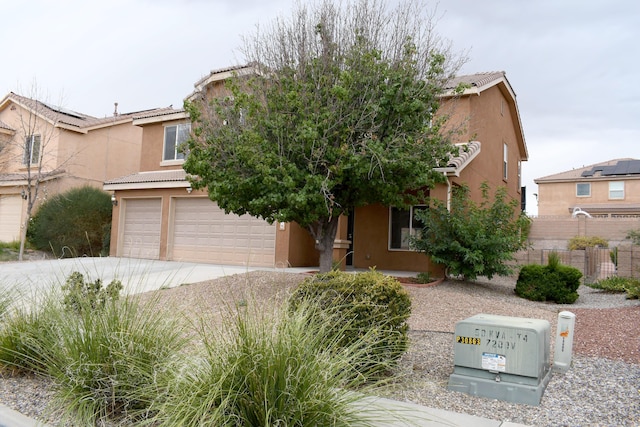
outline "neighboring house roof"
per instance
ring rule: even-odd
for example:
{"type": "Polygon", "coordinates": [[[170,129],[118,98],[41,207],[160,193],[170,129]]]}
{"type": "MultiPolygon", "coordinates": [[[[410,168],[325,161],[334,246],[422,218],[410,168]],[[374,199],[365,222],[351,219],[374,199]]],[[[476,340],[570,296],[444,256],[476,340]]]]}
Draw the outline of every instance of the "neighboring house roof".
{"type": "Polygon", "coordinates": [[[5,123],[1,121],[0,122],[0,131],[3,131],[14,132],[15,130],[5,123]]]}
{"type": "Polygon", "coordinates": [[[619,177],[626,176],[632,176],[640,178],[640,160],[629,158],[624,158],[620,159],[615,159],[583,167],[538,178],[533,181],[537,184],[543,183],[560,182],[588,181],[596,179],[608,179],[613,176],[619,177]]]}
{"type": "Polygon", "coordinates": [[[190,183],[187,180],[186,173],[182,168],[162,171],[148,171],[135,173],[104,182],[104,191],[140,189],[190,187],[190,183]]]}
{"type": "Polygon", "coordinates": [[[147,124],[153,123],[164,122],[175,120],[181,120],[189,118],[189,114],[183,109],[175,109],[171,107],[163,109],[159,109],[152,111],[146,112],[142,114],[135,116],[133,120],[133,125],[140,126],[147,124]]]}
{"type": "Polygon", "coordinates": [[[516,99],[516,95],[506,76],[505,71],[492,71],[490,72],[483,72],[467,75],[456,76],[449,80],[445,86],[445,92],[444,97],[466,96],[473,95],[480,96],[482,92],[495,86],[498,87],[508,101],[509,108],[514,118],[514,125],[516,133],[517,142],[521,152],[522,160],[524,161],[528,160],[528,152],[526,144],[519,111],[516,99]],[[461,94],[457,94],[453,91],[461,84],[467,86],[461,94]]]}
{"type": "Polygon", "coordinates": [[[90,130],[113,125],[128,121],[132,121],[135,116],[159,110],[163,110],[163,108],[127,113],[123,114],[117,113],[110,117],[98,118],[61,107],[50,104],[31,98],[26,97],[10,92],[0,103],[0,110],[4,108],[11,102],[21,106],[46,120],[54,126],[76,131],[82,133],[86,133],[90,130]]]}
{"type": "MultiPolygon", "coordinates": [[[[28,184],[29,176],[25,173],[10,173],[8,174],[0,174],[0,187],[23,186],[28,184]]],[[[31,177],[32,182],[37,179],[42,182],[51,180],[62,176],[66,171],[62,169],[58,169],[53,171],[47,172],[43,172],[37,175],[33,173],[31,177]]]]}
{"type": "Polygon", "coordinates": [[[436,171],[441,172],[448,176],[454,176],[459,177],[461,171],[481,152],[481,143],[478,141],[472,141],[467,143],[457,144],[458,150],[458,155],[450,159],[446,167],[435,168],[436,171]]]}

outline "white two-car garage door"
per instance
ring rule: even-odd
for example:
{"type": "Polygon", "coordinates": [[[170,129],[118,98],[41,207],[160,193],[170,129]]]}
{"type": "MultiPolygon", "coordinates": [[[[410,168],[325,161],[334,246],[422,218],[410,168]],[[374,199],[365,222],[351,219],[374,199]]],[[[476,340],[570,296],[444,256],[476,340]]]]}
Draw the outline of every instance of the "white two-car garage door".
{"type": "Polygon", "coordinates": [[[236,265],[267,266],[273,267],[275,258],[275,240],[276,232],[275,225],[270,225],[266,221],[247,215],[240,216],[232,214],[227,214],[208,198],[175,198],[173,202],[173,230],[170,230],[170,252],[169,259],[178,260],[236,265]]]}
{"type": "Polygon", "coordinates": [[[123,224],[124,228],[118,255],[131,258],[158,259],[160,250],[161,220],[161,214],[162,200],[159,198],[147,198],[143,199],[125,199],[123,209],[124,215],[123,224]]]}
{"type": "Polygon", "coordinates": [[[5,242],[11,242],[20,240],[21,219],[22,215],[23,201],[21,197],[17,195],[15,196],[0,196],[0,241],[5,242]]]}

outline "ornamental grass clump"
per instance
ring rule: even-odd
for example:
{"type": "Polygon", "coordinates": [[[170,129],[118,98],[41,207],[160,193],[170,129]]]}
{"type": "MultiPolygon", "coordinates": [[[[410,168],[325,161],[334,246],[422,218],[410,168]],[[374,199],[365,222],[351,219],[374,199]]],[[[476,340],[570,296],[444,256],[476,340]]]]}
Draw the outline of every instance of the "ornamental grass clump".
{"type": "Polygon", "coordinates": [[[178,319],[160,308],[158,299],[148,299],[143,302],[136,296],[120,298],[121,283],[115,281],[103,289],[101,280],[87,281],[80,273],[72,273],[62,286],[9,312],[0,327],[0,365],[14,370],[31,372],[46,376],[52,380],[53,402],[49,409],[70,425],[94,425],[114,423],[136,423],[151,416],[151,407],[172,381],[180,355],[187,342],[185,331],[178,319]]]}
{"type": "Polygon", "coordinates": [[[325,317],[331,334],[331,342],[335,341],[338,347],[351,347],[355,345],[364,345],[370,356],[363,359],[358,367],[359,372],[369,378],[377,378],[388,374],[408,348],[408,326],[407,321],[411,313],[411,301],[408,294],[396,279],[373,270],[364,273],[352,274],[336,271],[316,275],[304,281],[292,295],[289,302],[290,309],[295,310],[302,304],[308,304],[318,309],[318,316],[325,317]],[[350,319],[348,327],[334,320],[350,319]]]}
{"type": "Polygon", "coordinates": [[[138,421],[149,417],[151,409],[158,395],[162,394],[173,380],[186,340],[184,329],[178,320],[159,308],[156,300],[141,302],[136,296],[119,299],[109,299],[101,306],[96,308],[91,305],[93,301],[81,301],[80,309],[61,312],[56,320],[58,324],[57,346],[48,352],[46,362],[47,374],[54,380],[55,400],[64,418],[74,425],[92,425],[106,420],[129,421],[138,421]]]}
{"type": "MultiPolygon", "coordinates": [[[[155,422],[163,426],[338,426],[367,425],[367,411],[354,405],[364,396],[349,390],[361,387],[366,378],[353,374],[356,365],[368,356],[360,342],[350,346],[339,346],[333,334],[334,326],[318,315],[317,308],[303,303],[295,310],[284,310],[267,313],[252,309],[256,304],[250,302],[225,320],[219,329],[212,329],[208,323],[199,328],[205,351],[201,357],[192,359],[182,370],[182,377],[164,398],[155,422]]],[[[332,319],[337,323],[348,325],[349,319],[332,319]]]]}
{"type": "MultiPolygon", "coordinates": [[[[12,302],[10,306],[6,306],[1,318],[0,327],[0,370],[16,373],[30,373],[41,374],[46,372],[46,352],[58,345],[56,340],[57,332],[56,318],[62,309],[58,299],[51,293],[44,294],[27,301],[16,293],[11,293],[12,302]]],[[[9,297],[5,296],[5,301],[9,297]]]]}
{"type": "Polygon", "coordinates": [[[638,299],[640,296],[640,279],[614,276],[587,285],[590,287],[609,292],[618,292],[627,294],[627,299],[638,299]]]}

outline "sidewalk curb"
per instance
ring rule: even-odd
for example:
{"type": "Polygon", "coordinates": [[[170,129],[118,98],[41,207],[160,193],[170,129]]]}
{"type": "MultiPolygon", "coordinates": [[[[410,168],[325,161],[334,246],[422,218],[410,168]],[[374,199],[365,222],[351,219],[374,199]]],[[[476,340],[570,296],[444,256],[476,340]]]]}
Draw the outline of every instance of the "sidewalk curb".
{"type": "Polygon", "coordinates": [[[47,425],[39,422],[28,417],[6,406],[0,404],[0,427],[47,427],[47,425]]]}

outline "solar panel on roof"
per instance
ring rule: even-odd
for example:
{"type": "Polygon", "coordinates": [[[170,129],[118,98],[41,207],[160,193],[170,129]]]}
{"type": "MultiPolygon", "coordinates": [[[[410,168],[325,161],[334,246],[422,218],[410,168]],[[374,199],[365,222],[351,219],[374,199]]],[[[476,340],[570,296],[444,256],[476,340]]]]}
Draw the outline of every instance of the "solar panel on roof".
{"type": "Polygon", "coordinates": [[[590,177],[594,175],[599,172],[601,176],[615,176],[619,175],[640,174],[640,160],[620,160],[615,165],[605,166],[595,166],[589,170],[583,171],[581,175],[583,177],[590,177]]]}
{"type": "Polygon", "coordinates": [[[628,160],[629,166],[628,174],[640,174],[640,160],[630,160],[629,162],[628,160]]]}

